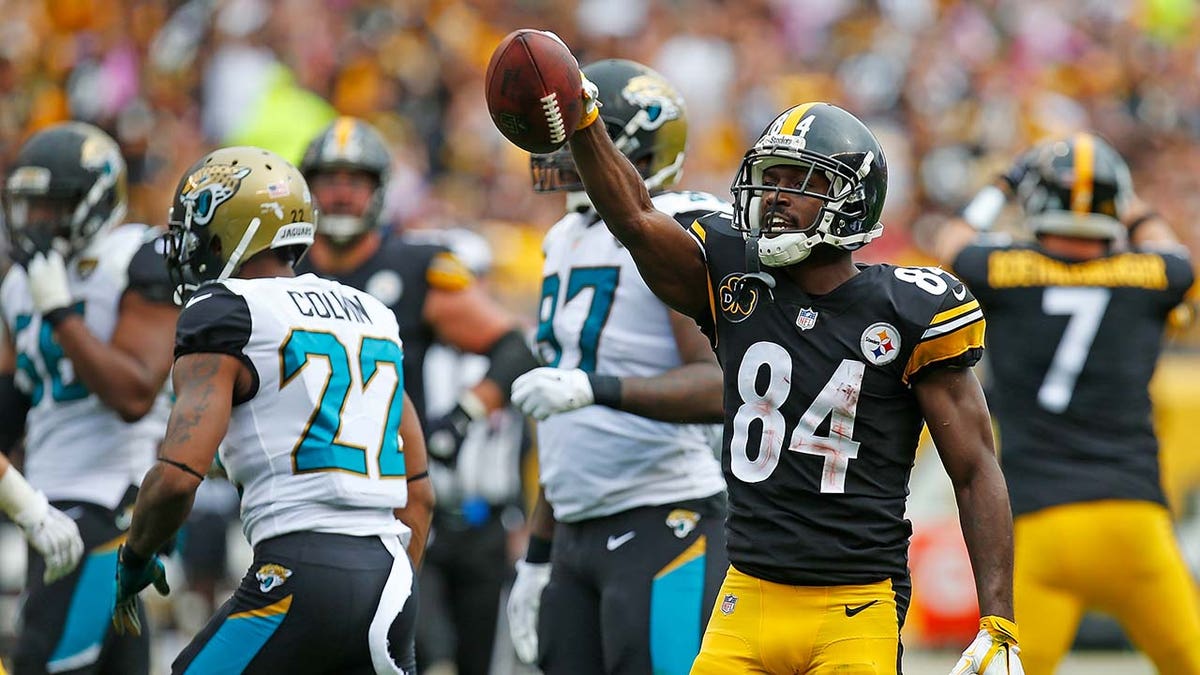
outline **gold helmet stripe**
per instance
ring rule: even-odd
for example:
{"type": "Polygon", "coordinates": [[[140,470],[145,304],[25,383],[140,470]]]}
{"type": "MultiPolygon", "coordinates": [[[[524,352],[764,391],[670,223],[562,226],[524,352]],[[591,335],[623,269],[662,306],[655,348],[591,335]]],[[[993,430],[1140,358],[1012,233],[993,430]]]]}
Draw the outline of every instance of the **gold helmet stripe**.
{"type": "Polygon", "coordinates": [[[1090,213],[1093,195],[1094,163],[1094,139],[1090,134],[1080,133],[1075,135],[1074,144],[1074,181],[1072,186],[1070,210],[1076,213],[1090,213]]]}
{"type": "Polygon", "coordinates": [[[354,118],[346,116],[342,116],[337,119],[335,123],[334,130],[335,146],[338,151],[339,155],[343,154],[349,141],[350,136],[354,128],[354,118]]]}
{"type": "Polygon", "coordinates": [[[785,120],[782,126],[780,133],[784,135],[793,135],[800,122],[805,115],[812,107],[823,104],[820,102],[809,102],[797,106],[792,109],[785,120]]]}

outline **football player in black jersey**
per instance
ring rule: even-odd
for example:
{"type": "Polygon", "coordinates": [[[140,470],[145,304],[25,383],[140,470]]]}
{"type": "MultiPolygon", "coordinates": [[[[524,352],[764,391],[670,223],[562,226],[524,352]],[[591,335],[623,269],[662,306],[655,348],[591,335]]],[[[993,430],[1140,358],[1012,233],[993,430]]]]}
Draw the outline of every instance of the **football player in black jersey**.
{"type": "Polygon", "coordinates": [[[312,272],[368,292],[395,310],[405,345],[405,386],[424,422],[431,456],[442,461],[453,461],[465,434],[466,425],[505,405],[513,379],[537,365],[515,318],[507,312],[476,285],[469,269],[444,246],[411,242],[402,237],[384,237],[382,215],[392,159],[389,148],[379,132],[364,120],[341,116],[311,141],[299,167],[309,182],[321,214],[316,240],[305,259],[298,264],[297,273],[312,272]],[[488,355],[493,365],[482,382],[463,396],[454,410],[438,420],[425,420],[423,368],[425,350],[435,340],[466,352],[488,355]]]}
{"type": "MultiPolygon", "coordinates": [[[[482,420],[506,405],[513,380],[537,365],[515,318],[498,305],[476,282],[469,269],[446,246],[404,236],[384,237],[383,207],[392,161],[391,151],[378,131],[363,120],[344,116],[336,120],[310,142],[300,166],[322,211],[314,244],[296,270],[301,273],[309,271],[370,293],[394,310],[405,347],[405,387],[424,422],[430,456],[442,466],[453,466],[471,423],[482,420]],[[424,380],[426,351],[436,341],[464,352],[486,355],[490,361],[484,379],[464,393],[450,413],[428,420],[424,380]]],[[[456,606],[454,632],[460,636],[456,657],[459,671],[465,675],[488,673],[503,579],[497,574],[490,583],[474,585],[450,579],[445,585],[456,606]]],[[[492,541],[502,545],[507,539],[498,508],[469,516],[448,502],[435,512],[434,531],[477,530],[476,542],[492,541]]],[[[484,557],[506,565],[507,551],[492,546],[484,557]]],[[[433,547],[451,545],[452,536],[439,541],[435,536],[433,547]]],[[[434,550],[431,558],[442,561],[446,552],[434,550]]],[[[428,650],[422,648],[419,658],[423,668],[428,650]]]]}
{"type": "Polygon", "coordinates": [[[30,484],[77,523],[86,550],[81,564],[68,575],[44,575],[41,557],[30,556],[15,659],[15,672],[148,672],[150,636],[122,637],[108,629],[116,559],[114,541],[123,536],[141,477],[150,466],[165,426],[167,403],[162,388],[171,367],[171,342],[178,311],[171,301],[173,288],[155,241],[156,231],[144,224],[126,223],[126,165],[116,142],[99,128],[80,122],[64,122],[37,132],[21,147],[4,184],[5,221],[15,262],[0,286],[0,447],[0,452],[25,433],[25,473],[30,484]]]}
{"type": "Polygon", "coordinates": [[[706,215],[688,231],[654,208],[640,175],[597,123],[596,88],[585,80],[583,95],[588,110],[569,143],[589,197],[611,231],[630,250],[645,281],[665,303],[698,321],[709,336],[724,370],[726,415],[722,461],[729,491],[728,548],[731,563],[692,673],[769,672],[899,672],[901,655],[900,632],[909,599],[907,551],[911,528],[904,516],[909,476],[922,426],[926,421],[955,488],[982,612],[981,630],[954,672],[1019,672],[1011,596],[1012,534],[1007,492],[994,454],[989,415],[980,386],[970,368],[982,353],[984,322],[976,301],[957,279],[937,269],[855,265],[850,253],[878,236],[887,180],[883,153],[873,134],[850,113],[827,103],[806,103],[785,110],[770,124],[747,153],[733,183],[734,215],[706,215]]]}
{"type": "Polygon", "coordinates": [[[963,213],[937,232],[932,251],[960,275],[988,313],[993,384],[991,403],[1000,425],[1002,467],[1006,475],[1015,516],[1015,609],[1028,638],[1022,642],[1024,663],[1030,674],[1049,675],[1070,647],[1083,611],[1093,609],[1113,614],[1162,673],[1200,673],[1200,613],[1193,583],[1176,544],[1162,488],[1148,386],[1160,353],[1165,322],[1195,280],[1191,262],[1166,221],[1134,196],[1128,166],[1114,149],[1094,134],[1081,133],[1040,144],[1022,156],[1002,179],[982,190],[963,213]],[[1035,241],[1019,243],[994,235],[980,236],[1011,197],[1020,205],[1035,241]]]}

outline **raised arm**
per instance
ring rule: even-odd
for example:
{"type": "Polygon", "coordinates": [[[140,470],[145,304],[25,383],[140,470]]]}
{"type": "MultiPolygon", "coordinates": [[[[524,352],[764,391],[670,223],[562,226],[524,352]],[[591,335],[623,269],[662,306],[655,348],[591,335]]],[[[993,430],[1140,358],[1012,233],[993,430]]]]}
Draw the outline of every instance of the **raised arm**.
{"type": "Polygon", "coordinates": [[[708,311],[707,271],[702,253],[697,245],[672,217],[655,209],[641,175],[610,139],[603,124],[594,122],[574,133],[569,142],[574,159],[586,191],[598,213],[613,234],[631,253],[643,278],[651,290],[666,304],[689,317],[704,317],[708,311]]]}

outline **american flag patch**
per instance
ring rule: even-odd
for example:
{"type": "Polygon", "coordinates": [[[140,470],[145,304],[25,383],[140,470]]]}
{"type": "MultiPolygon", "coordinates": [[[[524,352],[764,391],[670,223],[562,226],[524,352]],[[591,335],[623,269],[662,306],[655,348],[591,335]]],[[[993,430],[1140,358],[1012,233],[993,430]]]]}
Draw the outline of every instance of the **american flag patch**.
{"type": "Polygon", "coordinates": [[[290,195],[290,189],[286,181],[278,181],[278,182],[267,184],[267,193],[270,198],[281,198],[290,195]]]}

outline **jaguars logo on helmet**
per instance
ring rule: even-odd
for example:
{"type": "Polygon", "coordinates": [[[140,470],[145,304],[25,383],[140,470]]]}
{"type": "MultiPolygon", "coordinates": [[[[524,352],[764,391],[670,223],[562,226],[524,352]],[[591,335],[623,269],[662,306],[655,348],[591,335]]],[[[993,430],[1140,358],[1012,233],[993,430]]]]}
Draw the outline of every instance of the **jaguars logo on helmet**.
{"type": "Polygon", "coordinates": [[[80,122],[67,122],[51,126],[36,133],[22,146],[12,164],[4,189],[5,222],[16,261],[22,262],[53,247],[69,259],[85,250],[100,232],[118,224],[124,219],[127,205],[126,186],[126,165],[116,142],[99,128],[80,122]]]}
{"type": "MultiPolygon", "coordinates": [[[[684,100],[670,83],[654,70],[635,62],[621,59],[607,59],[590,64],[581,70],[599,89],[600,118],[617,148],[637,167],[651,193],[677,184],[682,172],[687,136],[687,115],[684,100]]],[[[568,206],[572,211],[590,207],[569,149],[565,147],[553,153],[531,155],[531,168],[535,192],[565,191],[569,193],[568,206]]]]}
{"type": "Polygon", "coordinates": [[[804,260],[819,243],[853,251],[881,235],[884,226],[879,221],[886,195],[887,171],[883,150],[872,132],[853,115],[839,107],[824,102],[811,102],[792,107],[778,116],[770,123],[744,157],[731,189],[735,201],[734,228],[743,232],[748,240],[757,241],[759,259],[765,265],[775,267],[785,266],[804,260]],[[801,229],[788,228],[763,222],[762,199],[764,194],[783,192],[819,199],[824,204],[812,223],[801,229]],[[808,179],[799,187],[768,186],[763,183],[763,171],[778,165],[790,165],[809,169],[809,177],[818,171],[828,179],[829,190],[819,191],[810,188],[808,179]]]}
{"type": "Polygon", "coordinates": [[[1116,150],[1098,136],[1087,133],[1078,133],[1069,138],[1050,141],[1036,146],[1021,157],[1009,175],[1017,178],[1012,187],[1034,233],[1041,233],[1110,240],[1122,238],[1126,230],[1119,220],[1132,194],[1132,181],[1128,166],[1116,150]]]}
{"type": "Polygon", "coordinates": [[[246,261],[262,251],[276,250],[286,254],[293,264],[301,258],[313,241],[317,216],[307,184],[298,170],[277,154],[259,148],[243,146],[220,149],[208,154],[185,172],[176,190],[170,213],[165,252],[173,281],[177,286],[177,300],[181,302],[200,282],[228,279],[246,261]]]}

